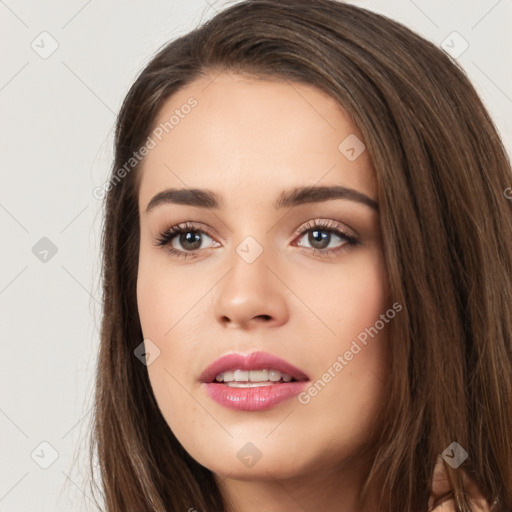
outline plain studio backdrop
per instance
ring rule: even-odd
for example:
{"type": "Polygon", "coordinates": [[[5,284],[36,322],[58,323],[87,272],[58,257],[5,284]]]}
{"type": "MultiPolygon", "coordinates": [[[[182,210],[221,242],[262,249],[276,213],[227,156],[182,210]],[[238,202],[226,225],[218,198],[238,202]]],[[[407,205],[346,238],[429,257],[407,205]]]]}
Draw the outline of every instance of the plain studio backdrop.
{"type": "MultiPolygon", "coordinates": [[[[107,180],[113,154],[113,125],[123,98],[139,70],[164,43],[186,33],[221,10],[228,2],[207,0],[102,1],[94,0],[46,1],[1,0],[0,5],[0,33],[2,53],[0,72],[1,143],[0,214],[1,237],[0,310],[3,355],[0,361],[0,511],[5,512],[74,512],[93,509],[83,482],[82,464],[72,465],[89,425],[101,309],[100,254],[101,201],[96,198],[93,191],[107,180]]],[[[510,155],[512,140],[512,0],[363,0],[350,2],[398,20],[448,52],[462,65],[493,117],[510,155]]]]}

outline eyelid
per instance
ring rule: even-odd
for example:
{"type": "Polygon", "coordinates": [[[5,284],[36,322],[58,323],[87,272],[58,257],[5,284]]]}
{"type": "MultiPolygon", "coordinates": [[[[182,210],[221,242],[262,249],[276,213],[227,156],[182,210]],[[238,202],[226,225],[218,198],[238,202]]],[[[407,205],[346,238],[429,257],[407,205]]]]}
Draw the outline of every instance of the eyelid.
{"type": "MultiPolygon", "coordinates": [[[[313,254],[319,254],[323,257],[335,256],[337,252],[343,250],[345,246],[352,247],[360,245],[359,236],[355,231],[350,228],[347,229],[343,223],[330,219],[313,219],[300,226],[295,232],[293,241],[303,237],[307,233],[314,230],[324,231],[332,233],[345,242],[342,245],[334,248],[326,249],[322,249],[308,248],[301,245],[295,246],[304,248],[313,254]]],[[[206,249],[197,249],[190,251],[181,250],[172,247],[172,241],[181,234],[188,231],[205,235],[212,239],[215,243],[219,243],[213,235],[208,227],[203,224],[192,221],[186,221],[172,226],[164,231],[160,232],[160,236],[156,238],[155,245],[159,246],[166,250],[173,255],[185,258],[190,257],[192,258],[199,257],[199,253],[204,252],[206,249]]]]}
{"type": "MultiPolygon", "coordinates": [[[[203,234],[205,234],[209,237],[215,240],[215,238],[208,227],[206,225],[192,221],[187,221],[172,225],[171,227],[160,230],[158,230],[159,236],[157,236],[155,241],[155,245],[164,245],[164,243],[168,238],[168,244],[174,238],[182,232],[187,231],[191,231],[203,234]]],[[[190,253],[193,251],[187,251],[190,253]]]]}
{"type": "Polygon", "coordinates": [[[354,230],[350,228],[344,224],[340,222],[330,219],[316,218],[318,219],[313,219],[303,224],[296,230],[295,235],[301,235],[310,230],[317,229],[321,229],[327,231],[339,231],[346,236],[357,240],[361,236],[354,230]]]}

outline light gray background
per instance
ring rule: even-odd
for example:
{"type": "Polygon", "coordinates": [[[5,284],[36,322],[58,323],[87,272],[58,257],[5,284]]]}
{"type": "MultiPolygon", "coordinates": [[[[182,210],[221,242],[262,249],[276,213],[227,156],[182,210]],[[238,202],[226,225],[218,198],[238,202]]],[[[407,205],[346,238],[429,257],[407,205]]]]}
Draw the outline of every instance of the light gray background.
{"type": "MultiPolygon", "coordinates": [[[[107,180],[112,156],[113,127],[117,110],[136,74],[160,46],[209,18],[227,2],[199,0],[110,1],[86,0],[31,2],[19,0],[0,0],[0,37],[3,60],[0,68],[1,150],[0,201],[1,251],[0,284],[0,320],[3,352],[0,364],[0,512],[44,512],[93,510],[83,483],[83,468],[72,464],[88,428],[100,318],[100,238],[101,204],[91,192],[107,180]],[[56,254],[39,252],[44,250],[44,236],[57,248],[56,254]],[[52,449],[59,455],[47,469],[40,467],[52,462],[52,449]],[[55,44],[59,46],[48,58],[42,58],[55,44]]],[[[512,141],[512,0],[396,0],[390,1],[362,0],[350,2],[391,16],[441,46],[445,40],[459,52],[465,42],[457,36],[445,39],[455,30],[470,46],[457,60],[463,66],[493,116],[510,154],[512,141]]]]}

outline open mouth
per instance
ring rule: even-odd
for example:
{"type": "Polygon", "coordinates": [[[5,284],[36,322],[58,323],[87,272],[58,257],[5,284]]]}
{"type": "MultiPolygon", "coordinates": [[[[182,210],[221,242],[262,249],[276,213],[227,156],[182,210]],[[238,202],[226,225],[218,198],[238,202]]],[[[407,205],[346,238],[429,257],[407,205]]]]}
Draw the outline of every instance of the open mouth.
{"type": "Polygon", "coordinates": [[[247,354],[233,353],[227,354],[216,360],[203,371],[199,379],[205,385],[204,389],[209,396],[220,405],[234,410],[251,412],[267,410],[298,395],[303,390],[310,378],[306,373],[290,363],[275,355],[260,351],[247,354]]]}
{"type": "Polygon", "coordinates": [[[298,380],[290,375],[275,369],[261,369],[257,370],[238,370],[221,372],[215,376],[215,382],[221,383],[231,387],[241,388],[260,387],[292,382],[296,382],[298,380]]]}

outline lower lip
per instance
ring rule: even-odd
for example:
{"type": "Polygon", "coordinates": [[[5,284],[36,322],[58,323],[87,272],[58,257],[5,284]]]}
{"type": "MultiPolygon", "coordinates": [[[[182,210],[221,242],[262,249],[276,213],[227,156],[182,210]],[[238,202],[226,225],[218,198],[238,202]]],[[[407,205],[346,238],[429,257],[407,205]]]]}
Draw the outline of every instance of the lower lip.
{"type": "Polygon", "coordinates": [[[244,411],[259,411],[269,409],[280,403],[293,397],[302,392],[307,384],[307,381],[296,381],[287,383],[271,384],[267,386],[263,386],[248,388],[240,388],[230,387],[224,384],[214,383],[205,384],[207,392],[211,398],[221,405],[235,410],[244,411]]]}

